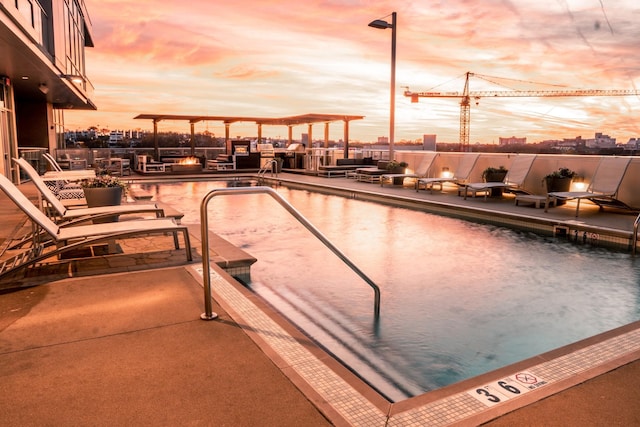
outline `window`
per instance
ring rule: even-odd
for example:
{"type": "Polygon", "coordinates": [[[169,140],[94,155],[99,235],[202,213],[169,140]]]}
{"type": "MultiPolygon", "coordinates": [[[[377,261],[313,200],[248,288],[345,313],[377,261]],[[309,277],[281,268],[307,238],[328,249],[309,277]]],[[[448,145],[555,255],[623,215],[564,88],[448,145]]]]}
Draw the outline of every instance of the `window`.
{"type": "Polygon", "coordinates": [[[85,43],[84,36],[84,22],[81,10],[78,6],[75,0],[64,0],[65,9],[64,22],[65,32],[66,74],[71,75],[79,75],[84,76],[85,72],[84,55],[84,47],[85,43]]]}

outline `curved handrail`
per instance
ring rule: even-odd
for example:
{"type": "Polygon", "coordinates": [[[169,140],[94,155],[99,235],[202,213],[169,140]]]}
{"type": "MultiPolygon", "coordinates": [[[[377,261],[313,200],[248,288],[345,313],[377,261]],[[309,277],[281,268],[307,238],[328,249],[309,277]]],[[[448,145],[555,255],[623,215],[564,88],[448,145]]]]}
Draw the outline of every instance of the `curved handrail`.
{"type": "Polygon", "coordinates": [[[208,234],[208,215],[207,208],[208,204],[212,198],[219,195],[240,194],[254,194],[263,193],[271,196],[303,225],[315,236],[368,284],[374,291],[374,313],[376,321],[379,317],[380,311],[380,289],[371,279],[354,264],[296,209],[278,193],[270,187],[259,186],[257,187],[246,187],[215,189],[210,191],[202,200],[200,212],[201,216],[201,224],[203,269],[205,308],[205,312],[200,316],[204,320],[211,320],[216,318],[218,315],[212,312],[210,277],[209,243],[208,234]]]}
{"type": "Polygon", "coordinates": [[[274,169],[275,171],[275,176],[277,179],[278,175],[278,164],[277,160],[273,159],[267,162],[260,168],[258,172],[258,176],[260,180],[263,179],[265,174],[270,171],[273,177],[274,173],[274,169]]]}

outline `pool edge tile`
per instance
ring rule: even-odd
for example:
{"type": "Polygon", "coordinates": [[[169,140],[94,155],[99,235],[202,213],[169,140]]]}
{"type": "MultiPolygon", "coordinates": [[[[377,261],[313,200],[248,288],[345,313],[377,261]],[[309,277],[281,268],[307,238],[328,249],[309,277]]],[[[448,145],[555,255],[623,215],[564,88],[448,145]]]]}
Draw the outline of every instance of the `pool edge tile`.
{"type": "MultiPolygon", "coordinates": [[[[290,335],[265,311],[266,305],[238,290],[234,280],[227,280],[222,272],[211,271],[212,291],[220,298],[219,302],[235,321],[241,320],[247,324],[242,326],[290,380],[336,425],[397,426],[423,426],[478,425],[520,408],[624,365],[640,358],[640,322],[635,322],[595,336],[462,382],[397,403],[388,402],[372,389],[368,392],[349,383],[339,371],[330,367],[340,363],[329,357],[324,358],[290,335]],[[508,376],[509,372],[515,373],[526,370],[533,373],[546,381],[543,386],[523,395],[489,407],[469,395],[468,391],[508,376]]],[[[194,265],[193,270],[202,278],[202,269],[194,265]]]]}

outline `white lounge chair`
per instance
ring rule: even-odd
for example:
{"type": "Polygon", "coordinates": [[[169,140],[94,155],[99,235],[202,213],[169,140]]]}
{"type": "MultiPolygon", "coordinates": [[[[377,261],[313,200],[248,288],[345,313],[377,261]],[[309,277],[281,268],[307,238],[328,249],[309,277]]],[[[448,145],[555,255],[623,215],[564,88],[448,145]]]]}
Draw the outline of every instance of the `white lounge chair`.
{"type": "Polygon", "coordinates": [[[526,178],[537,155],[526,155],[518,154],[515,158],[509,168],[504,180],[500,182],[491,182],[473,183],[465,184],[463,190],[465,200],[470,192],[475,197],[479,192],[483,192],[485,201],[492,190],[499,188],[508,190],[514,192],[525,192],[523,186],[526,178]]]}
{"type": "Polygon", "coordinates": [[[434,152],[430,152],[423,156],[421,161],[417,167],[414,173],[390,173],[381,175],[380,180],[380,185],[383,186],[385,182],[393,182],[397,178],[402,178],[403,183],[405,178],[419,178],[426,177],[434,161],[438,154],[434,152]]]}
{"type": "Polygon", "coordinates": [[[54,157],[47,153],[43,153],[43,157],[47,160],[52,170],[45,173],[42,178],[45,183],[58,199],[82,199],[84,195],[78,181],[83,179],[87,179],[95,176],[95,171],[91,169],[67,170],[63,170],[54,157]]]}
{"type": "MultiPolygon", "coordinates": [[[[0,266],[0,277],[13,271],[30,266],[49,258],[77,249],[97,244],[106,243],[113,240],[147,235],[171,233],[173,236],[175,249],[180,249],[178,233],[183,233],[187,261],[193,261],[188,228],[186,226],[178,225],[171,219],[166,218],[128,221],[88,225],[79,225],[71,227],[60,227],[52,221],[41,211],[4,175],[0,175],[0,187],[11,200],[30,218],[35,227],[39,228],[48,235],[48,239],[44,242],[33,241],[31,247],[18,255],[4,261],[0,266]],[[55,250],[46,250],[52,244],[56,244],[55,250]]],[[[38,235],[37,231],[34,235],[38,235]]]]}
{"type": "Polygon", "coordinates": [[[49,164],[52,172],[76,173],[81,174],[87,171],[87,159],[72,159],[68,154],[64,154],[65,158],[61,161],[68,165],[68,169],[64,169],[60,164],[50,153],[44,152],[42,155],[49,164]],[[78,165],[82,167],[77,168],[78,165]]]}
{"type": "Polygon", "coordinates": [[[605,206],[610,206],[632,210],[632,208],[616,198],[620,185],[628,167],[631,159],[630,157],[622,157],[604,156],[600,160],[590,184],[586,191],[564,192],[551,192],[547,194],[547,202],[545,206],[545,213],[549,205],[549,201],[553,199],[568,201],[569,200],[577,200],[575,218],[579,216],[580,201],[584,199],[588,200],[598,205],[602,211],[605,206]]]}
{"type": "Polygon", "coordinates": [[[62,168],[53,156],[46,152],[42,154],[42,155],[49,164],[52,170],[55,171],[60,171],[64,170],[62,168]]]}
{"type": "Polygon", "coordinates": [[[64,226],[68,223],[75,223],[117,215],[137,213],[152,213],[157,217],[164,217],[164,211],[155,204],[128,204],[112,206],[85,208],[67,209],[64,205],[47,186],[35,170],[27,160],[22,158],[18,159],[12,159],[30,178],[40,193],[44,200],[53,211],[52,214],[58,224],[64,226]]]}
{"type": "Polygon", "coordinates": [[[464,185],[469,179],[469,177],[479,157],[479,153],[475,153],[471,154],[463,154],[462,158],[461,158],[456,171],[452,177],[447,178],[443,177],[421,178],[416,181],[416,191],[419,192],[421,184],[425,190],[429,189],[432,193],[434,185],[439,185],[440,190],[442,190],[443,183],[450,182],[460,185],[464,185]]]}

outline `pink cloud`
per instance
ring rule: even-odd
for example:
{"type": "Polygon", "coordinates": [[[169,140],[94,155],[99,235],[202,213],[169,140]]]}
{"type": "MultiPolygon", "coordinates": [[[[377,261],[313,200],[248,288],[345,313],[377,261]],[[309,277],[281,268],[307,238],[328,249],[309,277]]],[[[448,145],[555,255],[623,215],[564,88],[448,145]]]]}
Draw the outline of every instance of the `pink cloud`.
{"type": "MultiPolygon", "coordinates": [[[[87,52],[88,74],[96,89],[98,112],[66,114],[69,126],[103,117],[115,127],[125,127],[122,118],[150,112],[254,115],[258,112],[292,114],[321,111],[366,115],[366,119],[353,125],[351,133],[355,139],[372,140],[388,132],[389,65],[391,32],[368,28],[367,23],[398,11],[397,91],[397,138],[415,139],[425,133],[436,133],[444,140],[457,140],[459,107],[456,100],[423,100],[416,106],[402,96],[400,86],[409,86],[415,91],[438,87],[461,92],[465,71],[520,80],[579,88],[634,89],[639,79],[640,57],[636,56],[640,7],[634,0],[621,0],[611,3],[594,1],[518,0],[444,0],[428,2],[407,2],[343,0],[280,0],[217,2],[198,0],[188,2],[162,1],[85,0],[93,23],[95,47],[87,52]],[[122,126],[107,118],[118,117],[122,126]]],[[[472,110],[472,139],[496,139],[496,132],[509,127],[531,140],[560,135],[571,138],[571,125],[586,135],[581,123],[592,123],[593,130],[612,134],[624,128],[624,138],[640,134],[631,111],[638,107],[638,98],[565,99],[549,106],[550,114],[542,115],[523,99],[525,110],[519,113],[510,111],[505,104],[494,104],[492,114],[484,120],[482,106],[472,110]],[[558,111],[576,111],[575,117],[552,115],[558,111]],[[596,108],[592,105],[606,105],[608,109],[596,108]]],[[[473,88],[479,90],[484,83],[473,80],[473,88]]]]}

